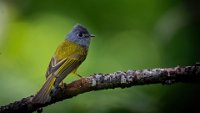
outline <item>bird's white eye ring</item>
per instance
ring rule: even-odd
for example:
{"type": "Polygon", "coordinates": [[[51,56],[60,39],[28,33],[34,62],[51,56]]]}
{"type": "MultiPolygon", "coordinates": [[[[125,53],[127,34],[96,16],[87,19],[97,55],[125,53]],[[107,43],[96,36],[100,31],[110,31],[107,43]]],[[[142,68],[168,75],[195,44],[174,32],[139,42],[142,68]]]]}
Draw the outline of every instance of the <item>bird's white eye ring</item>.
{"type": "Polygon", "coordinates": [[[83,37],[85,35],[82,33],[78,33],[77,36],[79,37],[83,37]]]}

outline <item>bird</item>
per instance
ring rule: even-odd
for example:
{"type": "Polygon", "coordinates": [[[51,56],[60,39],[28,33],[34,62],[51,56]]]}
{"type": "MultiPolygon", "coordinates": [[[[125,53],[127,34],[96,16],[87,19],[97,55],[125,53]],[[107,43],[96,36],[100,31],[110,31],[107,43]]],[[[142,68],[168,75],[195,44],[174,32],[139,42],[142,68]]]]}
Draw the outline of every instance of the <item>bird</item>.
{"type": "Polygon", "coordinates": [[[57,48],[53,56],[50,61],[48,68],[45,75],[46,76],[46,80],[42,87],[34,97],[33,96],[32,102],[34,103],[38,103],[42,104],[47,102],[50,101],[51,97],[50,95],[51,91],[52,91],[58,88],[59,86],[67,76],[71,73],[73,73],[79,76],[81,76],[80,75],[76,73],[77,68],[81,65],[84,60],[86,59],[90,43],[91,39],[91,37],[95,37],[95,35],[89,33],[87,29],[83,25],[79,24],[76,24],[71,31],[72,32],[69,32],[65,39],[57,48]]]}

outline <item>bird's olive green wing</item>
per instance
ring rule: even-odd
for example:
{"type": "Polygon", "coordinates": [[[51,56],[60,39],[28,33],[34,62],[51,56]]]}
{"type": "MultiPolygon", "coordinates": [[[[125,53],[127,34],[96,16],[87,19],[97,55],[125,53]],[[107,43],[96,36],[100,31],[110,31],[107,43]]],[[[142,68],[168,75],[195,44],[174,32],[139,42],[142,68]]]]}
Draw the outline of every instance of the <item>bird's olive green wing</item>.
{"type": "Polygon", "coordinates": [[[86,55],[77,54],[72,56],[71,56],[66,59],[64,63],[59,67],[61,68],[58,68],[55,72],[56,77],[58,77],[62,75],[63,73],[68,74],[77,68],[78,68],[79,65],[85,60],[86,56],[86,55]]]}
{"type": "Polygon", "coordinates": [[[75,54],[70,56],[58,62],[59,61],[56,61],[55,57],[53,57],[50,63],[49,67],[47,71],[46,76],[47,78],[50,75],[52,75],[56,76],[57,80],[58,81],[60,82],[61,81],[70,73],[74,70],[77,69],[80,64],[85,60],[86,56],[85,54],[81,54],[77,53],[75,54]]]}
{"type": "Polygon", "coordinates": [[[64,64],[67,58],[63,58],[65,59],[58,61],[54,58],[56,57],[52,57],[51,61],[50,62],[47,70],[45,75],[47,79],[48,77],[48,76],[55,72],[57,71],[55,70],[59,70],[58,69],[62,64],[63,66],[63,62],[64,64]]]}

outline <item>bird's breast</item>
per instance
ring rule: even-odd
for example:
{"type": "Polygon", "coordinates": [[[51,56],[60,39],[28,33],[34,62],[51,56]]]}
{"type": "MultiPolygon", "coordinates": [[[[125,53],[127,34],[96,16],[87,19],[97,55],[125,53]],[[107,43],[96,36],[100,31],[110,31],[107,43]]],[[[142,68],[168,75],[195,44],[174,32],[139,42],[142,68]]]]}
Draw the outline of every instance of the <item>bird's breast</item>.
{"type": "Polygon", "coordinates": [[[61,43],[59,47],[57,49],[55,53],[55,56],[57,60],[60,60],[64,58],[71,57],[78,55],[81,55],[86,56],[87,54],[87,48],[85,48],[75,43],[71,42],[67,40],[65,40],[65,41],[61,43]]]}

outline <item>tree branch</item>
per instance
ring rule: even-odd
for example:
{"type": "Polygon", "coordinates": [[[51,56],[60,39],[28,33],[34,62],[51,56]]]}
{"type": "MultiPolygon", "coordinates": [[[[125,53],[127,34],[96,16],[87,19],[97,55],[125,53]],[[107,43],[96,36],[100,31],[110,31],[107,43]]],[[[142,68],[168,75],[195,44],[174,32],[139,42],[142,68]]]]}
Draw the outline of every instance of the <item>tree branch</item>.
{"type": "Polygon", "coordinates": [[[44,107],[62,100],[71,98],[82,93],[92,91],[106,89],[120,88],[124,88],[138,85],[155,84],[170,84],[179,82],[188,83],[200,83],[200,64],[197,64],[193,66],[185,66],[181,67],[179,66],[172,68],[158,68],[154,69],[134,70],[129,70],[125,72],[121,71],[116,72],[109,74],[94,74],[94,75],[77,80],[61,88],[61,87],[53,94],[50,96],[52,97],[50,101],[44,104],[36,104],[31,102],[32,98],[34,97],[33,95],[22,99],[13,103],[3,106],[0,107],[0,113],[17,113],[15,112],[26,113],[32,112],[42,107],[44,107]]]}

